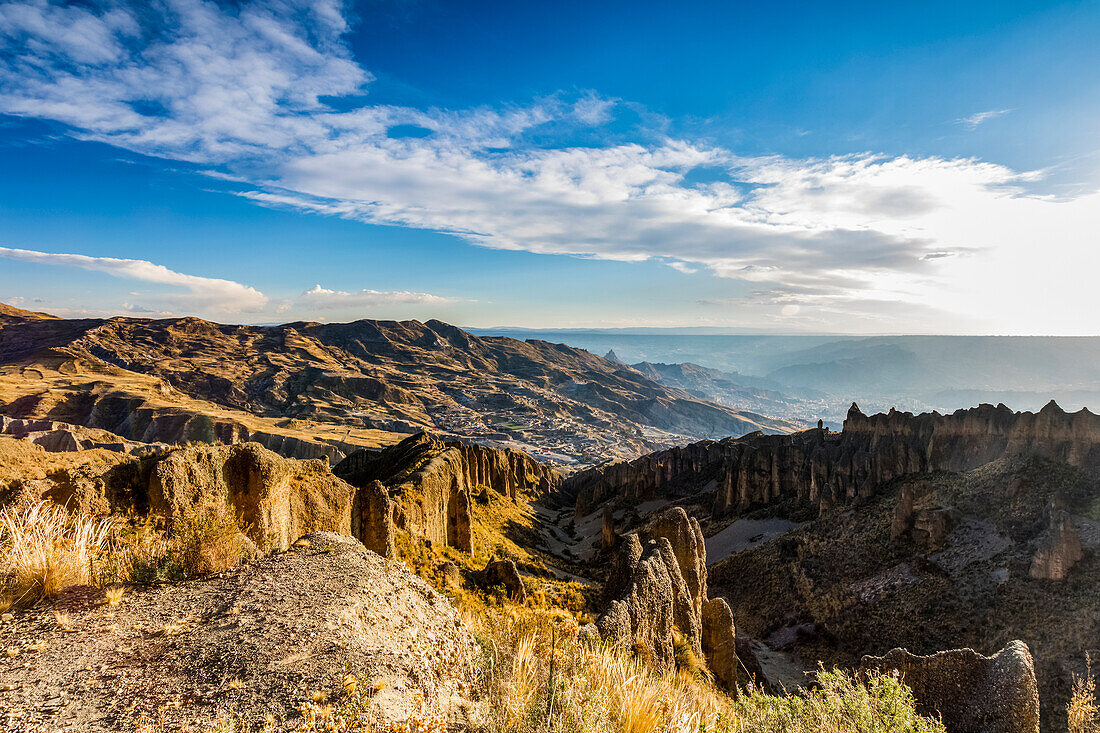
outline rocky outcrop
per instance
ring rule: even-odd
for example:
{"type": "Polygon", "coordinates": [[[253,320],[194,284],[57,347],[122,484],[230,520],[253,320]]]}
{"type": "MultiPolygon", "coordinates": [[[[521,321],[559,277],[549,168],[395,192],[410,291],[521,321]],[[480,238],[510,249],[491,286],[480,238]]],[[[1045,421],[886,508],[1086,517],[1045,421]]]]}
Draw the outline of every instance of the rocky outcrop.
{"type": "Polygon", "coordinates": [[[103,604],[101,590],[83,587],[92,596],[64,596],[57,602],[77,633],[66,633],[49,612],[20,614],[4,623],[7,638],[42,640],[33,665],[11,664],[3,672],[7,690],[0,698],[0,716],[22,730],[42,730],[65,725],[79,731],[136,730],[153,714],[163,730],[216,730],[226,720],[273,720],[270,730],[299,729],[310,700],[329,699],[314,706],[332,705],[355,711],[382,731],[395,729],[417,713],[444,716],[440,729],[470,727],[463,711],[474,707],[480,651],[475,639],[447,599],[400,563],[387,562],[349,537],[316,532],[291,545],[289,551],[271,555],[231,573],[217,574],[185,583],[130,589],[119,606],[103,604]],[[64,699],[63,713],[52,720],[35,720],[44,703],[55,696],[64,699]],[[73,670],[86,666],[111,672],[108,681],[91,685],[73,670]]]}
{"type": "Polygon", "coordinates": [[[618,534],[615,532],[613,511],[610,505],[605,505],[602,515],[601,536],[601,548],[605,550],[611,549],[617,544],[618,534]]]}
{"type": "MultiPolygon", "coordinates": [[[[614,583],[622,589],[596,622],[601,637],[610,642],[631,649],[661,672],[675,669],[674,629],[683,634],[683,626],[699,628],[693,614],[693,604],[671,546],[666,538],[651,540],[643,547],[635,534],[625,536],[619,552],[625,558],[638,556],[628,576],[614,583]]],[[[698,647],[698,635],[694,641],[698,647]]]]}
{"type": "Polygon", "coordinates": [[[45,419],[19,419],[0,415],[0,434],[6,435],[25,440],[41,447],[50,452],[68,452],[101,449],[138,456],[147,455],[167,450],[169,446],[165,443],[146,443],[131,441],[103,430],[90,429],[77,425],[45,419]]]}
{"type": "MultiPolygon", "coordinates": [[[[664,538],[668,540],[672,548],[692,602],[692,614],[695,619],[701,618],[703,605],[707,598],[707,577],[705,540],[698,521],[688,516],[682,507],[673,507],[656,515],[639,533],[643,541],[664,538]]],[[[681,628],[681,632],[687,633],[689,629],[681,628]]]]}
{"type": "Polygon", "coordinates": [[[550,492],[559,483],[560,474],[521,452],[441,441],[427,433],[421,433],[379,452],[365,451],[354,453],[334,467],[333,472],[355,486],[364,487],[376,481],[384,485],[395,501],[394,520],[397,526],[432,541],[472,552],[471,497],[486,489],[513,500],[519,494],[550,492]]]}
{"type": "Polygon", "coordinates": [[[960,513],[952,507],[927,507],[918,509],[914,508],[915,488],[908,484],[901,489],[891,526],[891,534],[894,539],[905,539],[927,543],[932,548],[939,548],[944,544],[948,535],[960,519],[960,513]]]}
{"type": "Polygon", "coordinates": [[[356,537],[370,550],[384,557],[392,557],[394,553],[393,504],[388,492],[380,482],[375,481],[360,489],[356,490],[352,504],[351,525],[352,535],[356,537]]]}
{"type": "Polygon", "coordinates": [[[702,611],[706,596],[705,546],[698,521],[688,517],[682,508],[676,507],[663,513],[644,529],[621,538],[603,594],[606,610],[596,623],[601,636],[617,644],[644,650],[643,654],[660,670],[671,670],[675,665],[675,639],[677,635],[697,653],[702,653],[702,611]]]}
{"type": "Polygon", "coordinates": [[[331,531],[349,535],[352,528],[352,506],[355,489],[331,474],[326,461],[303,461],[283,458],[257,444],[248,443],[228,446],[207,446],[176,449],[151,466],[148,488],[149,511],[171,519],[182,515],[192,507],[223,502],[235,512],[249,537],[263,550],[286,549],[295,538],[313,531],[331,531]]]}
{"type": "Polygon", "coordinates": [[[483,570],[478,573],[476,577],[477,583],[484,588],[489,589],[499,586],[503,587],[511,599],[522,604],[526,599],[526,590],[515,562],[510,559],[500,559],[492,558],[483,570]]]}
{"type": "Polygon", "coordinates": [[[1029,569],[1030,576],[1037,579],[1060,580],[1064,578],[1072,566],[1084,557],[1084,549],[1080,535],[1071,515],[1056,503],[1052,503],[1047,510],[1049,517],[1049,528],[1041,538],[1029,569]]]}
{"type": "Polygon", "coordinates": [[[714,676],[716,684],[728,692],[736,694],[738,687],[738,673],[739,669],[734,620],[731,609],[724,598],[714,598],[705,602],[702,609],[701,626],[702,633],[701,644],[709,668],[714,676]]]}
{"type": "Polygon", "coordinates": [[[587,514],[602,502],[616,496],[637,501],[713,490],[715,515],[722,515],[781,498],[796,498],[823,509],[873,494],[880,485],[892,479],[930,471],[966,471],[1002,457],[1032,455],[1080,466],[1100,466],[1100,418],[1084,409],[1069,415],[1052,402],[1037,413],[1015,413],[1003,405],[986,405],[945,415],[934,412],[917,415],[895,411],[866,417],[853,403],[840,434],[816,428],[791,435],[764,435],[759,433],[716,441],[704,441],[647,455],[634,461],[599,467],[571,477],[564,487],[575,495],[578,516],[587,514]]]}
{"type": "Polygon", "coordinates": [[[949,650],[926,656],[913,655],[903,649],[895,649],[882,657],[864,656],[861,663],[861,673],[898,671],[903,682],[912,689],[918,713],[940,717],[949,733],[1036,733],[1039,729],[1039,699],[1032,658],[1026,643],[1013,641],[995,655],[986,657],[970,649],[949,650]]]}

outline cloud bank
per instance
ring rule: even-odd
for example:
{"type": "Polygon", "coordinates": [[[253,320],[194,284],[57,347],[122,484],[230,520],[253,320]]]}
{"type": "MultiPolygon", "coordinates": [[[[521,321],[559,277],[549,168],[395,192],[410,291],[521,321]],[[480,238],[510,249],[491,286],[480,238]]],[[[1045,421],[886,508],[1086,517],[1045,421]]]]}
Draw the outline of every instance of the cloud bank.
{"type": "MultiPolygon", "coordinates": [[[[0,247],[0,257],[8,259],[39,264],[65,266],[106,273],[115,277],[180,288],[187,292],[157,295],[157,299],[164,301],[177,309],[230,313],[263,311],[269,299],[262,293],[253,288],[234,281],[183,274],[144,260],[93,257],[76,254],[54,253],[0,247]]],[[[161,313],[156,309],[130,305],[125,309],[137,313],[161,313]]]]}
{"type": "MultiPolygon", "coordinates": [[[[1069,256],[1096,265],[1086,232],[1100,230],[1100,198],[1095,194],[1062,201],[1029,192],[1039,175],[977,160],[864,154],[813,159],[747,158],[725,149],[651,131],[636,140],[587,148],[568,143],[581,130],[601,131],[622,103],[593,94],[552,96],[519,106],[453,110],[369,104],[370,72],[356,64],[344,40],[348,25],[340,2],[291,0],[223,5],[203,0],[157,0],[143,9],[117,1],[92,7],[35,1],[0,3],[0,112],[64,122],[77,137],[104,142],[138,153],[199,164],[217,178],[241,183],[235,193],[262,205],[451,233],[480,247],[626,261],[658,260],[688,275],[699,269],[759,286],[742,305],[811,306],[820,314],[876,311],[887,315],[883,328],[916,328],[932,316],[949,328],[951,312],[1021,329],[1044,328],[1057,306],[1080,312],[1085,268],[1065,268],[1069,256]],[[1048,305],[1026,311],[1016,295],[1024,282],[1059,292],[1048,305]],[[701,168],[723,172],[714,183],[692,183],[691,172],[701,168]],[[390,131],[408,125],[428,132],[422,136],[395,136],[390,131]],[[333,105],[341,97],[360,101],[333,105]]],[[[311,296],[316,307],[385,295],[323,291],[311,296]]],[[[959,120],[972,128],[1008,110],[989,110],[959,120]]],[[[785,314],[806,317],[806,309],[785,308],[785,314]]]]}
{"type": "Polygon", "coordinates": [[[345,309],[397,305],[409,305],[440,304],[453,302],[453,299],[433,295],[426,293],[404,291],[388,292],[366,289],[354,292],[336,291],[316,285],[297,298],[297,304],[313,309],[345,309]]]}

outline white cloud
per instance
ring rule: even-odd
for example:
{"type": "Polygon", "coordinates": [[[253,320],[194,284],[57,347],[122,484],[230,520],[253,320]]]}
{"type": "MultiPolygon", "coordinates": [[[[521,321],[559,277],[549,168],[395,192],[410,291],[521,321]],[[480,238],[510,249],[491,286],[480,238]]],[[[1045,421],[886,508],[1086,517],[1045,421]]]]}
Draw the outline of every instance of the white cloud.
{"type": "Polygon", "coordinates": [[[976,128],[983,123],[989,120],[997,118],[1007,114],[1013,110],[1007,109],[996,109],[976,113],[966,117],[959,118],[956,122],[967,127],[972,130],[976,128]]]}
{"type": "Polygon", "coordinates": [[[389,292],[366,289],[353,292],[337,291],[324,288],[318,284],[304,293],[298,298],[297,303],[308,308],[319,309],[364,308],[392,305],[431,305],[453,302],[453,299],[424,293],[404,291],[389,292]]]}
{"type": "MultiPolygon", "coordinates": [[[[453,233],[478,246],[627,261],[659,260],[684,271],[702,267],[721,277],[752,282],[786,299],[758,307],[800,306],[798,318],[877,309],[898,329],[952,329],[954,315],[966,314],[985,329],[1095,331],[1086,297],[1093,269],[1065,264],[1094,259],[1091,233],[1100,230],[1100,201],[1095,193],[1059,201],[1029,191],[1040,175],[977,160],[863,155],[808,159],[738,157],[732,151],[648,132],[643,142],[584,147],[548,144],[556,132],[571,133],[607,122],[618,102],[587,93],[573,99],[558,94],[526,105],[451,111],[367,104],[344,112],[325,106],[325,97],[361,94],[373,77],[354,62],[342,36],[347,29],[338,0],[257,2],[228,6],[204,0],[163,0],[141,12],[117,3],[102,11],[38,1],[0,4],[0,112],[66,122],[76,135],[154,156],[196,162],[225,181],[245,184],[237,193],[260,204],[453,233]],[[1026,304],[1017,294],[1038,281],[1059,291],[1056,297],[1026,304]],[[427,136],[392,139],[387,132],[401,124],[430,130],[427,136]],[[715,183],[690,183],[695,167],[726,172],[715,183]]],[[[1010,110],[988,110],[959,121],[973,128],[1010,110]]],[[[367,292],[318,297],[318,301],[377,297],[367,292]]]]}
{"type": "MultiPolygon", "coordinates": [[[[38,264],[66,266],[107,273],[116,277],[182,288],[186,293],[163,293],[152,296],[175,307],[201,311],[222,312],[254,312],[263,310],[269,299],[257,290],[234,281],[183,274],[144,260],[123,259],[38,251],[0,247],[0,257],[38,264]]],[[[125,304],[124,309],[131,312],[160,313],[162,309],[125,304]]]]}

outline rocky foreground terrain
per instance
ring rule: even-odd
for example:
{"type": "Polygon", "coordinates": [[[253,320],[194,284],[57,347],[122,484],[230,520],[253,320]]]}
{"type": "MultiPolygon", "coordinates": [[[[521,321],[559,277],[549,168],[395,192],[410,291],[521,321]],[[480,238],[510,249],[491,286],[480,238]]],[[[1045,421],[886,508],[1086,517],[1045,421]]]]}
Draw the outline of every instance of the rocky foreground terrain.
{"type": "Polygon", "coordinates": [[[260,443],[289,457],[341,459],[358,447],[379,447],[424,429],[489,445],[517,448],[561,465],[597,463],[614,457],[628,457],[686,440],[756,431],[789,432],[794,424],[702,400],[679,388],[658,383],[631,368],[565,345],[505,338],[481,338],[444,323],[361,321],[345,324],[295,323],[269,327],[220,325],[193,318],[157,320],[127,318],[66,320],[5,306],[0,311],[0,414],[104,429],[130,440],[179,444],[192,440],[260,443]]]}
{"type": "Polygon", "coordinates": [[[0,711],[11,730],[37,730],[63,724],[73,730],[130,729],[153,723],[166,730],[213,724],[219,719],[276,720],[308,716],[308,705],[344,696],[347,688],[363,686],[371,704],[363,706],[364,723],[380,728],[414,717],[426,704],[453,720],[468,721],[478,646],[450,602],[399,563],[389,562],[348,536],[324,532],[306,535],[285,552],[209,578],[137,592],[114,605],[106,604],[97,588],[72,587],[46,609],[6,617],[0,628],[8,653],[0,667],[6,692],[0,692],[0,711]]]}

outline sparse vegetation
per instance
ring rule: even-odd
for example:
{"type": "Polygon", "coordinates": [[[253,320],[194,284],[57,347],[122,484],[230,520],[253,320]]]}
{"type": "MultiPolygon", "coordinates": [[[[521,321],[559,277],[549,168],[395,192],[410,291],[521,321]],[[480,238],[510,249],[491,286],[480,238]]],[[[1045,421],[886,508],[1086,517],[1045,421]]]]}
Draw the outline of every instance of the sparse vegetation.
{"type": "Polygon", "coordinates": [[[77,514],[71,514],[62,507],[47,501],[39,501],[20,506],[12,504],[0,510],[0,573],[3,590],[0,594],[10,597],[16,605],[24,605],[57,595],[60,590],[71,585],[91,582],[94,558],[103,546],[110,527],[109,523],[77,514]]]}
{"type": "Polygon", "coordinates": [[[1097,705],[1095,683],[1090,674],[1083,678],[1074,678],[1072,697],[1067,707],[1069,733],[1100,733],[1100,706],[1097,705]]]}
{"type": "Polygon", "coordinates": [[[480,728],[485,733],[556,731],[576,733],[641,733],[651,731],[757,733],[788,731],[796,733],[897,732],[932,733],[944,730],[941,723],[916,715],[910,690],[895,677],[881,675],[861,684],[842,671],[823,671],[818,674],[819,688],[803,696],[778,697],[755,691],[733,699],[717,689],[695,668],[682,669],[676,673],[656,674],[627,650],[612,649],[581,634],[573,615],[559,609],[541,610],[508,605],[502,611],[467,609],[467,621],[476,631],[486,652],[484,683],[488,709],[480,728]]]}

